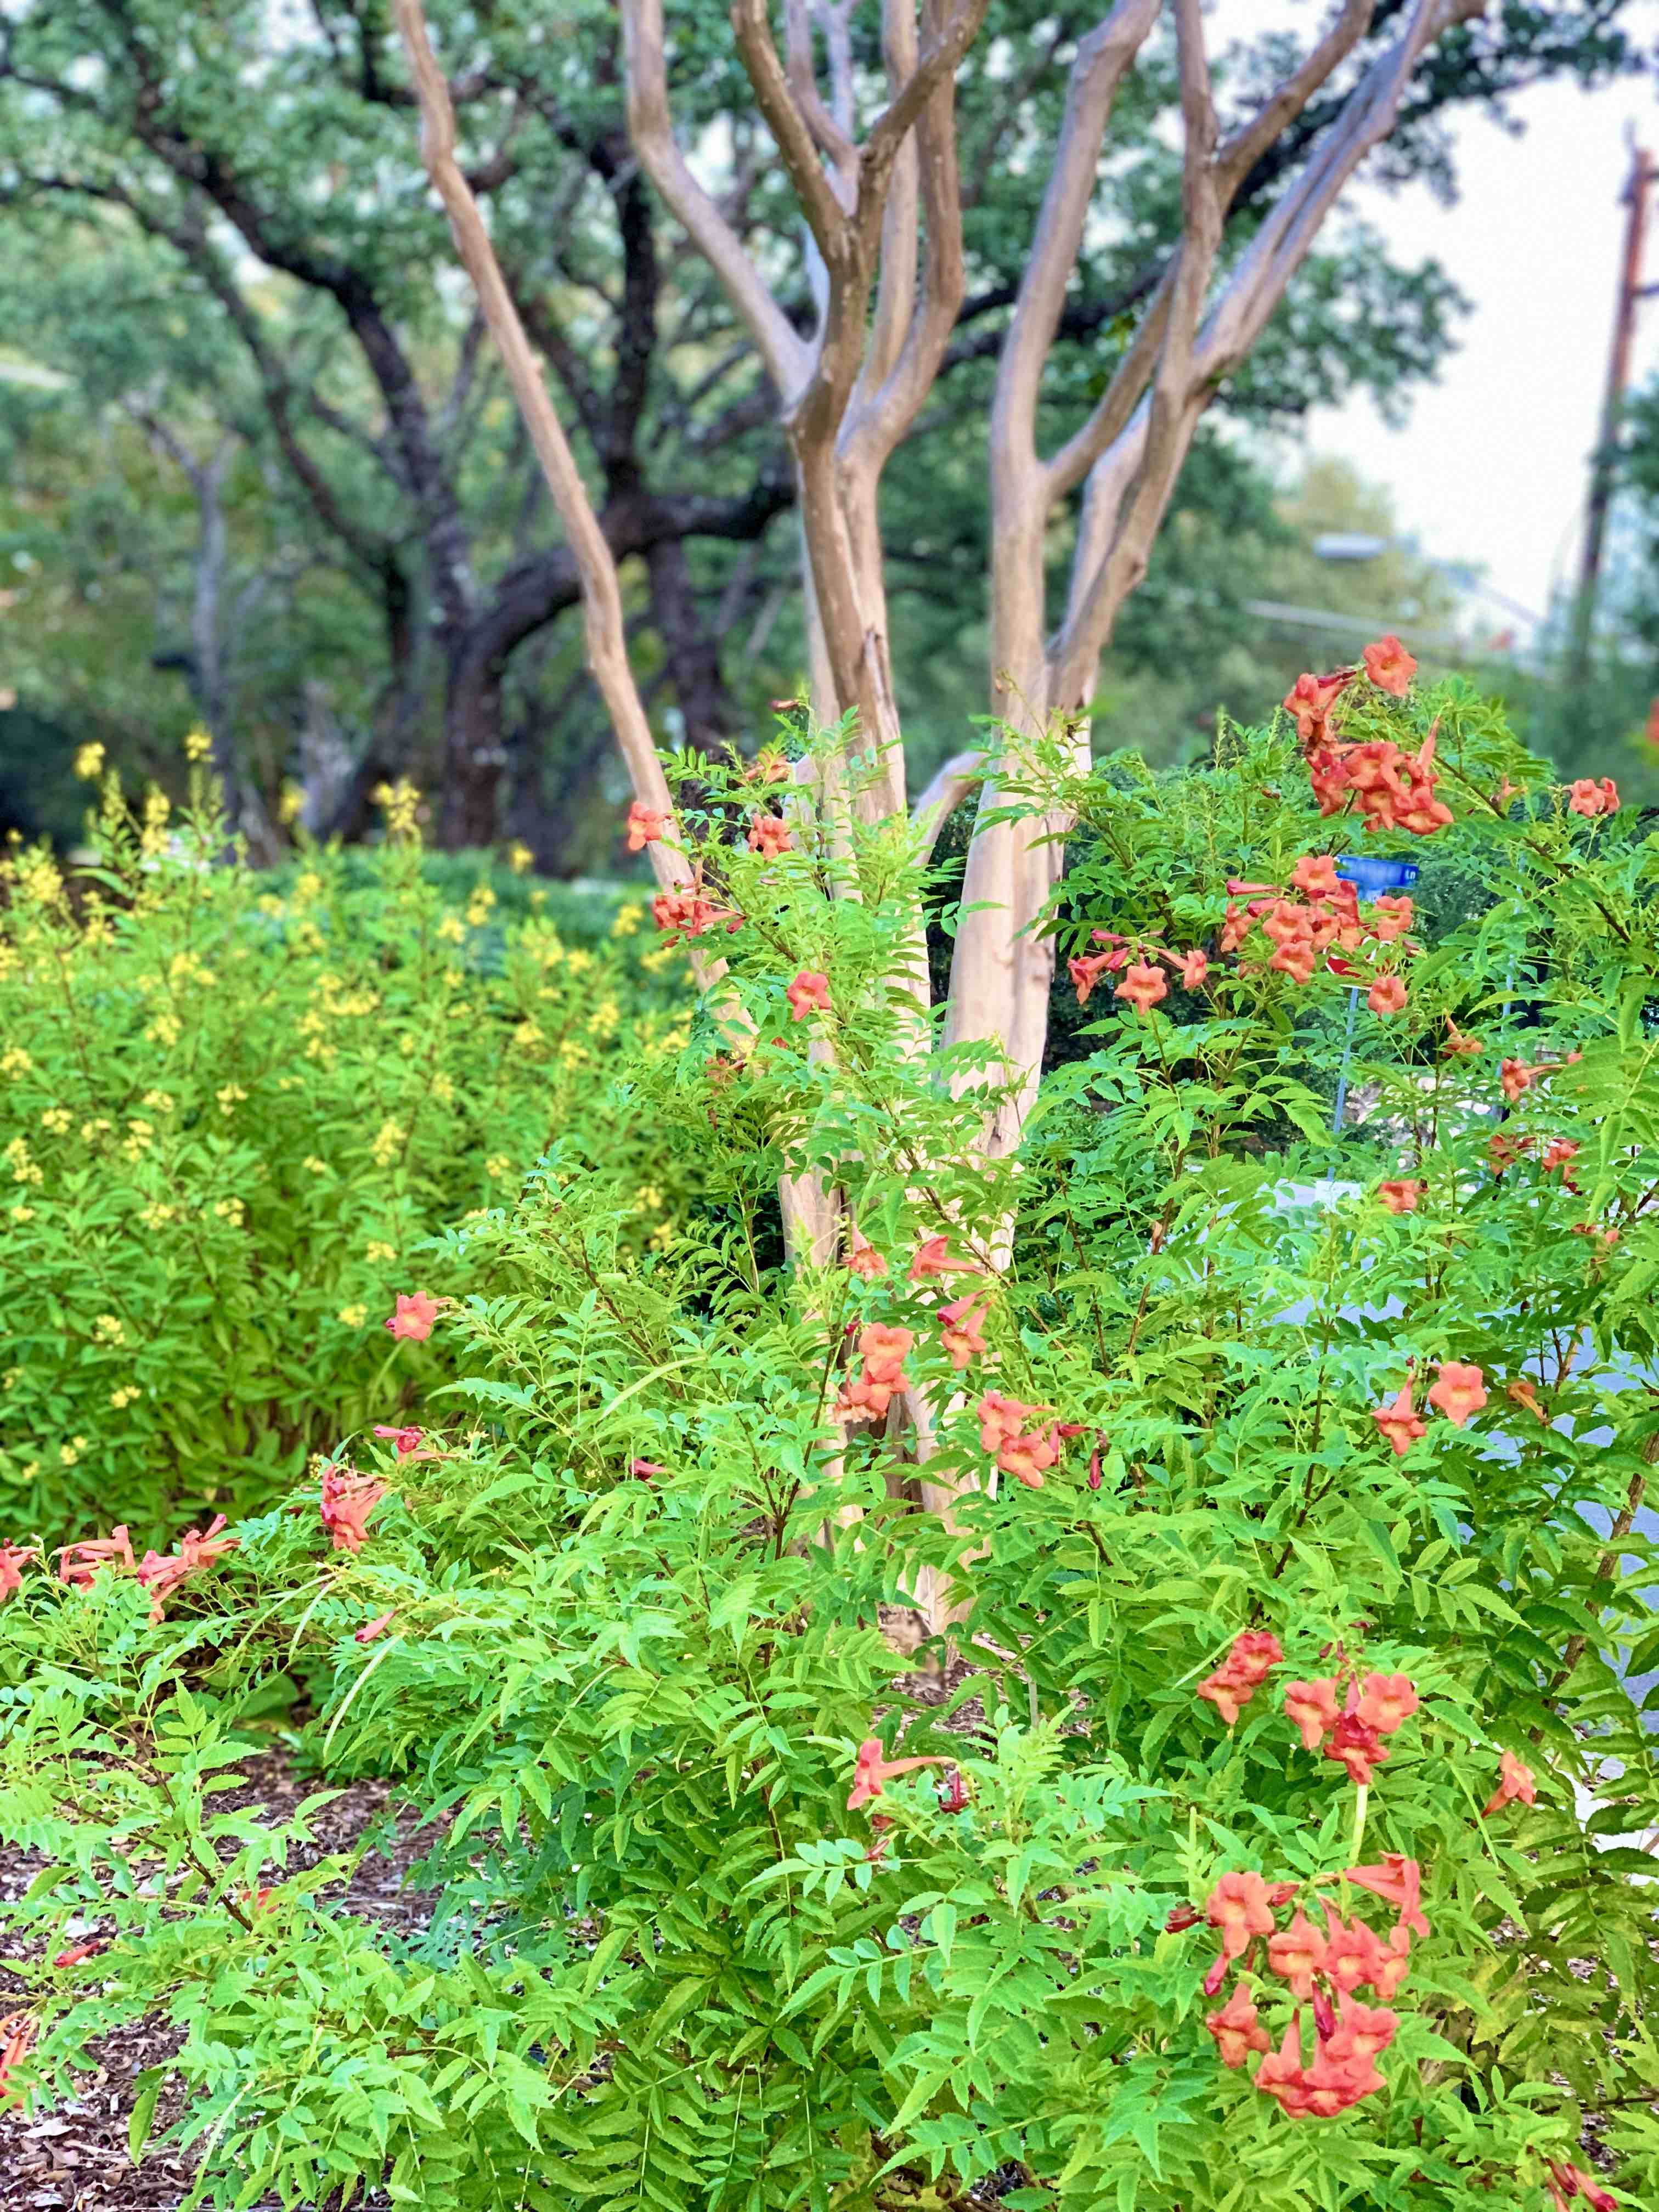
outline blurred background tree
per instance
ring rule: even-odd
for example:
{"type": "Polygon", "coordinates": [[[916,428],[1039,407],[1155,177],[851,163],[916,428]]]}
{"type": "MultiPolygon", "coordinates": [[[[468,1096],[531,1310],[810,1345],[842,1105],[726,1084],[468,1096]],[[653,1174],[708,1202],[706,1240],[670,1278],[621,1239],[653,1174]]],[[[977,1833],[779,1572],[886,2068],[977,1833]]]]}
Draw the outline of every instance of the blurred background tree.
{"type": "MultiPolygon", "coordinates": [[[[18,0],[0,33],[0,261],[13,311],[0,368],[0,805],[6,825],[70,836],[80,805],[68,763],[88,740],[133,772],[169,774],[184,726],[205,720],[255,848],[278,841],[284,788],[317,832],[362,833],[374,783],[409,773],[428,791],[442,842],[521,839],[550,873],[614,862],[617,787],[608,732],[582,665],[574,574],[425,185],[410,101],[384,0],[319,0],[306,17],[247,0],[89,0],[78,10],[18,0]]],[[[433,24],[449,55],[467,162],[526,321],[572,426],[628,591],[635,656],[664,741],[715,746],[766,727],[768,699],[795,690],[805,661],[797,531],[769,390],[720,295],[641,180],[624,133],[612,10],[587,0],[550,22],[440,0],[433,24]]],[[[1206,744],[1218,709],[1259,719],[1304,665],[1342,657],[1343,634],[1261,614],[1264,603],[1384,618],[1426,636],[1449,619],[1443,579],[1397,545],[1361,570],[1317,562],[1311,539],[1333,529],[1396,534],[1381,498],[1333,467],[1300,468],[1285,446],[1310,409],[1362,387],[1397,414],[1453,344],[1460,298],[1436,264],[1403,269],[1363,225],[1337,223],[1201,436],[1103,678],[1100,738],[1171,760],[1206,744]]],[[[1098,9],[995,0],[994,27],[961,76],[970,291],[935,403],[887,473],[895,660],[915,777],[960,744],[983,699],[986,397],[1074,45],[1098,9]]],[[[1060,435],[1102,390],[1178,226],[1179,164],[1160,125],[1175,87],[1155,54],[1136,72],[1119,111],[1134,151],[1103,177],[1091,255],[1066,305],[1047,429],[1060,435]]],[[[1553,73],[1592,83],[1636,64],[1620,0],[1507,7],[1432,48],[1374,174],[1452,186],[1449,118],[1553,73]]],[[[747,235],[793,243],[793,216],[716,11],[678,15],[704,149],[747,235]]],[[[1317,101],[1261,163],[1240,198],[1239,246],[1327,112],[1317,101]]],[[[1223,57],[1227,89],[1243,97],[1283,52],[1266,38],[1223,57]]]]}

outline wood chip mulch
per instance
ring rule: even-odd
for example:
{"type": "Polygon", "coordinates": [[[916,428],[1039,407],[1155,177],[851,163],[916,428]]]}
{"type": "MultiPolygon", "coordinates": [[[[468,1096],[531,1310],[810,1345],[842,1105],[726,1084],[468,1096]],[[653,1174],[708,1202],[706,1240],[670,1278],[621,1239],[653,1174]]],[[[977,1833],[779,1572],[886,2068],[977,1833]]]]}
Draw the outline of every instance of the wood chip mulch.
{"type": "MultiPolygon", "coordinates": [[[[14,2107],[0,2112],[0,2212],[178,2212],[194,2180],[195,2154],[157,2140],[179,2112],[182,2099],[176,2087],[159,2103],[149,2143],[136,2169],[128,2157],[128,2132],[137,2078],[176,2051],[183,2034],[162,2018],[118,2029],[94,2045],[100,2063],[76,2098],[48,2112],[28,2115],[14,2107]]],[[[432,1848],[432,1832],[418,1830],[413,1812],[398,1812],[392,1848],[365,1856],[348,1884],[324,1893],[386,1927],[413,1934],[424,1926],[433,1899],[407,1885],[407,1869],[432,1848]]],[[[337,1796],[311,1816],[315,1843],[293,1860],[297,1868],[355,1848],[363,1834],[386,1818],[392,1790],[384,1780],[366,1780],[341,1786],[337,1796]]],[[[322,1785],[294,1776],[278,1755],[247,1760],[245,1785],[215,1800],[215,1808],[268,1808],[273,1819],[288,1818],[295,1801],[322,1785]]],[[[39,1861],[20,1853],[0,1870],[0,1896],[19,1896],[39,1869],[39,1861]]],[[[277,2212],[277,2197],[263,2197],[253,2212],[277,2212]]],[[[376,2191],[360,2208],[368,2212],[386,2201],[376,2191]]],[[[0,1968],[0,2013],[8,2008],[3,1971],[0,1968]]]]}

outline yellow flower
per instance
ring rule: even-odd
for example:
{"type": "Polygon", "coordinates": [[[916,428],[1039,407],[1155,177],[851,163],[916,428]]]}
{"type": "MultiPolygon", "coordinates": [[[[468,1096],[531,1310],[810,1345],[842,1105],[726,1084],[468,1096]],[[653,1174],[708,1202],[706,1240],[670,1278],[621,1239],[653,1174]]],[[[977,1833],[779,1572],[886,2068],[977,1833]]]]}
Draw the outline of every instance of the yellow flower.
{"type": "Polygon", "coordinates": [[[672,1223],[663,1222],[653,1231],[647,1240],[651,1247],[661,1252],[667,1253],[678,1240],[679,1233],[672,1223]]]}
{"type": "Polygon", "coordinates": [[[226,1221],[234,1227],[240,1227],[245,1218],[246,1208],[243,1201],[236,1197],[215,1203],[212,1210],[215,1216],[226,1221]]]}
{"type": "Polygon", "coordinates": [[[144,1093],[141,1103],[154,1112],[167,1115],[174,1110],[175,1100],[172,1095],[159,1090],[150,1090],[144,1093]]]}
{"type": "Polygon", "coordinates": [[[301,873],[295,881],[293,895],[296,902],[308,903],[320,896],[325,888],[323,878],[313,871],[307,869],[301,873]]]}
{"type": "Polygon", "coordinates": [[[124,1324],[118,1316],[109,1314],[98,1316],[92,1324],[91,1334],[94,1341],[111,1346],[118,1346],[125,1341],[124,1324]]]}
{"type": "Polygon", "coordinates": [[[32,1459],[19,1468],[19,1477],[21,1481],[28,1481],[35,1476],[39,1470],[39,1462],[32,1459]]]}
{"type": "Polygon", "coordinates": [[[538,912],[545,907],[548,893],[544,889],[538,888],[529,893],[529,902],[532,909],[538,912]]]}
{"type": "Polygon", "coordinates": [[[580,948],[574,948],[567,954],[566,963],[568,972],[573,975],[582,975],[594,965],[593,955],[580,948]]]}
{"type": "Polygon", "coordinates": [[[399,1048],[401,1055],[405,1058],[413,1058],[417,1048],[417,1041],[413,1032],[406,1031],[400,1036],[399,1048]]]}
{"type": "Polygon", "coordinates": [[[432,1096],[439,1103],[446,1105],[452,1103],[456,1097],[455,1085],[449,1076],[441,1073],[433,1079],[431,1088],[432,1096]]]}
{"type": "Polygon", "coordinates": [[[283,784],[277,805],[278,819],[284,826],[290,826],[298,820],[303,807],[305,793],[302,786],[289,778],[283,784]]]}
{"type": "Polygon", "coordinates": [[[9,1210],[9,1218],[15,1222],[23,1225],[35,1218],[35,1209],[20,1203],[9,1210]]]}
{"type": "Polygon", "coordinates": [[[303,1079],[298,1075],[285,1074],[278,1078],[278,1088],[284,1092],[302,1086],[303,1079]]]}
{"type": "Polygon", "coordinates": [[[527,1019],[517,1024],[513,1032],[515,1042],[527,1049],[531,1049],[544,1042],[544,1033],[535,1021],[527,1019]]]}
{"type": "Polygon", "coordinates": [[[26,1139],[20,1133],[6,1146],[3,1156],[11,1165],[13,1178],[19,1184],[38,1186],[44,1182],[44,1171],[30,1158],[26,1139]]]}
{"type": "Polygon", "coordinates": [[[495,891],[486,883],[480,883],[474,887],[471,895],[470,904],[481,907],[486,913],[495,907],[496,901],[495,891]]]}
{"type": "Polygon", "coordinates": [[[102,774],[106,750],[102,744],[94,742],[83,744],[76,750],[73,765],[75,776],[84,781],[94,781],[102,774]]]}
{"type": "Polygon", "coordinates": [[[514,1164],[510,1158],[503,1155],[494,1155],[485,1161],[485,1172],[490,1180],[503,1181],[514,1173],[514,1164]]]}
{"type": "Polygon", "coordinates": [[[153,1125],[142,1119],[135,1118],[131,1121],[129,1134],[122,1147],[124,1152],[129,1159],[136,1160],[150,1146],[154,1138],[153,1125]]]}
{"type": "Polygon", "coordinates": [[[205,730],[198,726],[188,732],[184,741],[184,749],[186,759],[192,763],[205,761],[210,757],[212,751],[212,738],[205,730]]]}
{"type": "Polygon", "coordinates": [[[286,904],[283,899],[272,894],[261,895],[256,902],[257,909],[267,917],[275,920],[282,919],[286,914],[286,904]]]}
{"type": "Polygon", "coordinates": [[[173,1205],[159,1202],[151,1202],[140,1210],[139,1218],[145,1226],[153,1230],[161,1228],[174,1218],[177,1210],[173,1205]]]}
{"type": "Polygon", "coordinates": [[[521,842],[516,842],[509,847],[507,856],[509,866],[515,874],[522,875],[533,866],[535,856],[532,849],[521,842]]]}
{"type": "Polygon", "coordinates": [[[615,1033],[620,1024],[621,1011],[617,1002],[611,998],[601,1001],[593,1010],[589,1021],[591,1033],[604,1039],[615,1033]]]}
{"type": "Polygon", "coordinates": [[[15,1367],[4,1371],[3,1376],[0,1376],[0,1389],[9,1391],[14,1387],[21,1374],[21,1370],[15,1367]]]}
{"type": "Polygon", "coordinates": [[[111,1395],[109,1402],[116,1410],[120,1410],[141,1398],[142,1392],[137,1386],[129,1384],[118,1387],[111,1395]]]}
{"type": "Polygon", "coordinates": [[[366,1247],[366,1259],[374,1265],[388,1264],[397,1257],[396,1246],[383,1240],[375,1239],[368,1242],[366,1247]]]}
{"type": "Polygon", "coordinates": [[[221,1087],[215,1095],[222,1112],[228,1115],[234,1112],[236,1104],[246,1100],[248,1095],[245,1089],[234,1083],[221,1087]]]}
{"type": "Polygon", "coordinates": [[[395,838],[410,837],[415,833],[422,796],[417,788],[406,780],[400,779],[395,785],[383,781],[373,793],[374,802],[385,810],[388,833],[395,838]]]}
{"type": "Polygon", "coordinates": [[[662,1207],[663,1195],[659,1188],[653,1184],[647,1183],[640,1187],[635,1197],[635,1211],[655,1212],[662,1207]]]}
{"type": "Polygon", "coordinates": [[[146,1028],[144,1033],[147,1038],[165,1047],[169,1047],[177,1042],[181,1033],[181,1025],[172,1013],[163,1012],[156,1017],[146,1028]]]}
{"type": "Polygon", "coordinates": [[[302,1164],[303,1169],[314,1175],[325,1175],[328,1171],[328,1164],[324,1160],[313,1155],[305,1157],[302,1164]]]}
{"type": "Polygon", "coordinates": [[[349,1328],[356,1328],[363,1326],[368,1317],[368,1309],[363,1304],[351,1304],[341,1309],[337,1317],[341,1323],[349,1328]]]}
{"type": "Polygon", "coordinates": [[[468,927],[476,929],[484,927],[489,921],[494,902],[494,893],[475,894],[467,908],[465,918],[468,927]]]}
{"type": "Polygon", "coordinates": [[[72,1468],[80,1461],[81,1452],[77,1446],[83,1446],[86,1439],[78,1437],[73,1443],[65,1444],[60,1447],[58,1456],[63,1466],[66,1468],[72,1468]]]}
{"type": "Polygon", "coordinates": [[[558,1057],[562,1065],[573,1068],[581,1066],[592,1058],[588,1048],[574,1039],[566,1039],[560,1046],[558,1057]]]}
{"type": "Polygon", "coordinates": [[[392,1164],[405,1143],[407,1133],[395,1119],[388,1117],[382,1123],[371,1146],[371,1157],[376,1165],[384,1168],[392,1164]]]}
{"type": "Polygon", "coordinates": [[[436,934],[441,940],[451,943],[462,943],[465,935],[465,926],[459,915],[447,912],[438,924],[436,934]]]}
{"type": "Polygon", "coordinates": [[[73,1117],[68,1109],[58,1105],[44,1109],[40,1116],[41,1126],[50,1133],[55,1134],[66,1134],[72,1126],[73,1117]]]}
{"type": "Polygon", "coordinates": [[[641,926],[644,917],[644,908],[637,904],[629,904],[620,908],[616,915],[610,933],[612,938],[624,938],[635,933],[641,926]]]}
{"type": "Polygon", "coordinates": [[[9,1078],[15,1079],[33,1070],[33,1063],[28,1053],[19,1047],[11,1046],[0,1054],[0,1072],[9,1078]]]}

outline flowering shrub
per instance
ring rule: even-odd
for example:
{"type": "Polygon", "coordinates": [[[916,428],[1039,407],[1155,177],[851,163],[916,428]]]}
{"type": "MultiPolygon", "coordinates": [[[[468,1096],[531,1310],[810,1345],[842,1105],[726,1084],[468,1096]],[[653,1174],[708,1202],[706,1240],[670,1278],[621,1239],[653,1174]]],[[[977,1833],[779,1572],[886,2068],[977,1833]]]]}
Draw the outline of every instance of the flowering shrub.
{"type": "MultiPolygon", "coordinates": [[[[0,873],[0,1304],[5,1315],[0,1451],[0,1531],[64,1537],[112,1498],[136,1530],[156,1535],[215,1503],[248,1509],[270,1498],[339,1431],[410,1402],[436,1366],[391,1348],[378,1324],[391,1288],[419,1273],[422,1240],[470,1209],[501,1201],[555,1134],[595,1127],[623,1175],[638,1163],[644,1143],[605,1092],[623,1057],[674,1036],[676,975],[652,970],[642,908],[623,906],[602,956],[569,945],[536,913],[501,937],[487,868],[476,867],[465,901],[451,904],[428,884],[404,794],[398,829],[371,862],[317,852],[277,890],[246,867],[216,866],[222,836],[210,814],[174,822],[158,793],[129,812],[112,783],[105,788],[95,862],[68,881],[46,853],[16,850],[0,873]]],[[[640,1206],[640,1242],[665,1223],[661,1193],[640,1206]]]]}
{"type": "Polygon", "coordinates": [[[1102,994],[1095,1056],[1056,1071],[1023,1160],[987,1164],[973,1148],[996,1071],[915,1052],[913,860],[885,833],[767,803],[751,839],[743,787],[704,768],[696,885],[661,914],[727,963],[672,1082],[655,1087],[733,1200],[720,1227],[641,1257],[604,1182],[556,1148],[518,1202],[457,1226],[403,1297],[459,1367],[455,1419],[364,1438],[153,1608],[120,1552],[18,1562],[0,1614],[0,1827],[44,1869],[9,1919],[9,2081],[22,2095],[64,2089],[112,2021],[165,2011],[210,2202],[310,2204],[371,2183],[430,2206],[898,2207],[992,2183],[1018,2207],[1442,2212],[1656,2200],[1652,1861],[1630,1838],[1659,1819],[1641,1682],[1659,1651],[1644,1498],[1659,1437],[1653,1313],[1659,851],[1620,816],[1490,793],[1540,774],[1463,693],[1423,703],[1389,653],[1350,700],[1341,744],[1387,744],[1419,763],[1434,712],[1440,837],[1486,872],[1494,902],[1442,939],[1332,889],[1334,839],[1290,736],[1239,738],[1213,773],[1155,780],[1124,761],[1033,800],[1079,810],[1095,834],[1054,923],[1166,984],[1102,994]],[[295,1871],[310,1811],[216,1810],[213,1785],[254,1732],[283,1714],[296,1753],[327,1774],[389,1772],[431,1821],[429,1932],[384,1934],[336,1901],[331,1862],[295,1871]],[[832,1176],[843,1194],[835,1249],[779,1265],[756,1230],[777,1172],[832,1176]],[[1376,1108],[1338,1144],[1328,1102],[1358,966],[1407,975],[1403,1008],[1354,1008],[1353,1053],[1376,1108]],[[1260,913],[1222,949],[1239,901],[1271,897],[1313,914],[1308,974],[1279,964],[1260,913]],[[902,1619],[942,1580],[955,1622],[918,1650],[902,1619]],[[857,870],[862,899],[823,899],[828,869],[857,870]]]}

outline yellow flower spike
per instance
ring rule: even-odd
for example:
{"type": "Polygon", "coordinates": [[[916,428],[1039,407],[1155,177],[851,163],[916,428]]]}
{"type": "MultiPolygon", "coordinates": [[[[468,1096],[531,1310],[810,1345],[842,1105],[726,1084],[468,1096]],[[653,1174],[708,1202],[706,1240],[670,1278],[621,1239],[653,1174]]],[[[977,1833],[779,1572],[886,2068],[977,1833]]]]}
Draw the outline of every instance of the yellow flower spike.
{"type": "Polygon", "coordinates": [[[72,770],[77,778],[83,781],[95,781],[102,775],[106,758],[106,749],[102,743],[92,742],[82,745],[76,753],[72,770]]]}
{"type": "Polygon", "coordinates": [[[213,745],[212,736],[204,728],[197,725],[186,733],[184,742],[184,750],[186,759],[192,763],[198,763],[211,758],[213,745]]]}

